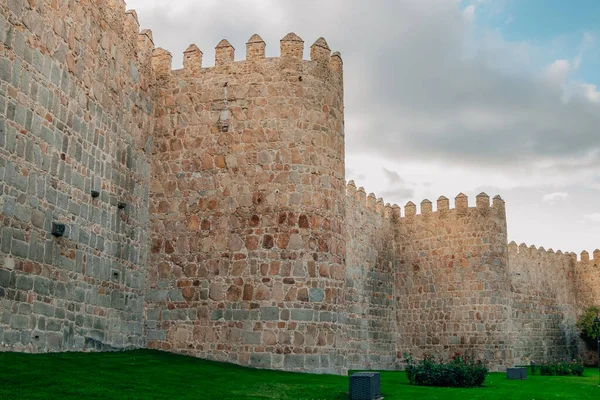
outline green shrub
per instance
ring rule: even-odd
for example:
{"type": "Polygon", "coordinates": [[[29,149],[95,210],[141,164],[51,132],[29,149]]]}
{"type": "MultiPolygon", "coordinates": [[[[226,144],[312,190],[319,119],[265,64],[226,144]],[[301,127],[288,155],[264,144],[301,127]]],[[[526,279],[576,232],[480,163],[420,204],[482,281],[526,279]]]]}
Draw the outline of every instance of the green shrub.
{"type": "MultiPolygon", "coordinates": [[[[582,360],[576,360],[568,361],[564,359],[562,361],[546,362],[543,363],[538,366],[539,367],[540,375],[553,376],[583,376],[584,369],[584,365],[582,360]]],[[[532,374],[536,373],[532,367],[532,374]]]]}
{"type": "Polygon", "coordinates": [[[584,341],[585,341],[589,348],[593,349],[597,349],[597,337],[600,333],[600,329],[594,326],[594,320],[600,312],[600,306],[589,306],[584,312],[578,319],[576,325],[580,331],[580,335],[584,341]]]}
{"type": "Polygon", "coordinates": [[[456,353],[449,362],[436,361],[434,356],[425,356],[424,359],[415,364],[411,354],[404,354],[406,365],[406,371],[410,383],[422,386],[463,387],[477,387],[482,386],[486,378],[488,371],[487,367],[480,361],[476,361],[466,356],[456,353]]]}

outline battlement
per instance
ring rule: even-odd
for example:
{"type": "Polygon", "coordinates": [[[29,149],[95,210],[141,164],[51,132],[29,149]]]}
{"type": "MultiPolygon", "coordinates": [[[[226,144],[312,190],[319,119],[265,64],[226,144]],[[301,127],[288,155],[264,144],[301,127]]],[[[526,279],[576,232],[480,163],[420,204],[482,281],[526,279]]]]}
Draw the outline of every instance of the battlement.
{"type": "Polygon", "coordinates": [[[223,39],[215,46],[215,67],[202,67],[203,53],[195,44],[191,44],[184,52],[183,70],[172,70],[172,55],[168,51],[159,48],[154,51],[155,59],[153,65],[158,76],[167,77],[172,74],[182,74],[186,76],[197,77],[203,72],[207,72],[214,69],[230,68],[232,64],[256,63],[268,60],[280,59],[289,68],[293,66],[293,62],[314,63],[325,66],[333,73],[341,73],[343,62],[339,52],[332,53],[325,39],[321,37],[316,40],[310,48],[310,60],[303,60],[304,42],[296,33],[290,33],[280,40],[280,56],[267,58],[265,54],[266,43],[258,34],[254,34],[247,40],[245,60],[235,61],[235,48],[228,40],[223,39]]]}
{"type": "Polygon", "coordinates": [[[476,211],[480,213],[485,213],[494,212],[504,214],[505,210],[505,204],[503,199],[497,194],[490,204],[490,197],[485,193],[481,193],[476,196],[476,203],[475,207],[469,207],[468,196],[460,192],[455,198],[454,203],[454,208],[450,208],[450,200],[444,196],[440,196],[436,202],[436,211],[433,210],[433,204],[429,199],[425,199],[420,202],[420,213],[418,213],[416,205],[410,200],[404,207],[404,218],[409,218],[422,216],[426,217],[435,216],[442,216],[446,214],[455,212],[459,214],[463,214],[472,211],[476,211]]]}
{"type": "Polygon", "coordinates": [[[455,207],[450,209],[450,201],[446,196],[441,196],[437,199],[436,210],[433,210],[433,204],[430,200],[425,199],[420,202],[420,213],[418,213],[416,205],[410,200],[404,207],[404,214],[401,213],[401,207],[396,204],[384,203],[383,198],[377,198],[373,192],[367,195],[363,187],[357,188],[354,181],[350,180],[346,186],[346,195],[353,198],[360,204],[364,204],[365,209],[373,211],[385,217],[395,217],[404,221],[407,218],[426,216],[444,215],[449,212],[465,213],[470,210],[477,211],[481,213],[495,212],[505,214],[505,201],[497,194],[490,203],[490,197],[485,193],[481,193],[476,196],[476,203],[475,207],[469,207],[468,198],[465,194],[459,193],[455,198],[455,207]]]}
{"type": "Polygon", "coordinates": [[[388,219],[394,218],[399,219],[401,216],[401,208],[396,204],[384,203],[383,198],[377,198],[374,193],[371,193],[367,196],[365,189],[361,187],[357,189],[354,181],[350,180],[346,186],[346,195],[356,201],[360,206],[364,207],[365,211],[370,211],[388,219]]]}
{"type": "Polygon", "coordinates": [[[574,261],[584,262],[594,262],[600,261],[600,249],[593,250],[593,258],[591,258],[589,253],[585,250],[581,252],[579,256],[574,252],[563,252],[560,250],[555,251],[551,248],[547,250],[543,247],[537,247],[533,245],[528,246],[525,242],[518,245],[515,241],[511,241],[508,245],[509,254],[516,254],[527,257],[544,257],[569,258],[574,261]]]}

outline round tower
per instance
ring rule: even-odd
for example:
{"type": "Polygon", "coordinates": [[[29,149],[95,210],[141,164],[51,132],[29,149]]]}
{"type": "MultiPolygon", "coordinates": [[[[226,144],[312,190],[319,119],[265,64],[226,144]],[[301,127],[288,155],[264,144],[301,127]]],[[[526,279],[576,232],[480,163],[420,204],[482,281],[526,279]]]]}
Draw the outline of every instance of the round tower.
{"type": "Polygon", "coordinates": [[[254,34],[247,43],[246,61],[235,61],[234,47],[224,39],[216,47],[214,68],[201,68],[202,52],[193,45],[186,51],[184,70],[170,71],[170,58],[158,49],[153,66],[158,71],[156,136],[150,197],[153,231],[153,249],[150,284],[157,293],[155,302],[150,294],[147,310],[149,324],[158,327],[155,336],[148,338],[150,346],[258,367],[344,373],[342,352],[345,340],[343,325],[345,240],[343,224],[345,209],[343,94],[342,61],[339,53],[332,54],[324,38],[317,39],[310,50],[311,60],[303,60],[304,41],[292,32],[281,39],[281,57],[265,59],[265,42],[254,34]]]}

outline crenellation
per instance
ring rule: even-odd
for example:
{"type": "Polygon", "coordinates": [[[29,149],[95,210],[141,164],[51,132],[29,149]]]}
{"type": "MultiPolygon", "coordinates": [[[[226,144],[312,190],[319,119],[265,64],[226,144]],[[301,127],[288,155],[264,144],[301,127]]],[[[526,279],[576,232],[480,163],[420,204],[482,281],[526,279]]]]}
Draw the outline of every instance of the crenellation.
{"type": "Polygon", "coordinates": [[[596,261],[600,260],[600,249],[595,249],[593,252],[593,257],[594,261],[596,261]]]}
{"type": "Polygon", "coordinates": [[[437,211],[448,211],[450,207],[449,203],[449,199],[444,196],[440,196],[437,201],[437,211]]]}
{"type": "Polygon", "coordinates": [[[381,198],[377,198],[377,203],[376,201],[375,209],[378,214],[383,216],[384,214],[384,208],[385,208],[383,199],[381,198]]]}
{"type": "Polygon", "coordinates": [[[401,216],[401,209],[399,205],[395,204],[392,205],[392,210],[393,214],[396,219],[400,220],[401,216]]]}
{"type": "Polygon", "coordinates": [[[222,39],[215,48],[215,67],[218,67],[234,63],[235,49],[227,39],[222,39]]]}
{"type": "Polygon", "coordinates": [[[369,193],[366,200],[366,208],[370,210],[375,210],[377,201],[376,196],[373,194],[375,193],[369,193]]]}
{"type": "Polygon", "coordinates": [[[359,204],[362,204],[366,206],[367,202],[367,196],[364,187],[359,187],[356,193],[356,198],[359,204]]]}
{"type": "Polygon", "coordinates": [[[421,214],[424,215],[431,215],[433,211],[432,207],[432,203],[430,200],[426,199],[423,199],[420,204],[421,210],[421,214]]]}
{"type": "Polygon", "coordinates": [[[246,60],[251,61],[260,60],[265,58],[265,53],[266,45],[263,39],[257,34],[253,34],[250,38],[246,44],[246,60]]]}
{"type": "Polygon", "coordinates": [[[343,69],[343,63],[342,58],[340,52],[336,51],[331,55],[329,65],[330,70],[331,70],[335,72],[341,73],[343,69]]]}
{"type": "Polygon", "coordinates": [[[468,198],[465,194],[461,193],[459,193],[455,198],[455,208],[458,210],[464,210],[468,209],[468,198]]]}
{"type": "Polygon", "coordinates": [[[584,250],[580,253],[580,261],[583,262],[588,262],[590,261],[590,257],[588,252],[584,250]]]}
{"type": "Polygon", "coordinates": [[[386,219],[390,219],[394,217],[394,213],[392,207],[390,203],[386,203],[384,207],[384,216],[386,219]]]}
{"type": "Polygon", "coordinates": [[[304,42],[299,36],[292,32],[289,32],[285,37],[281,39],[280,44],[280,54],[281,58],[285,58],[302,59],[304,50],[304,42]]]}
{"type": "Polygon", "coordinates": [[[319,37],[310,48],[310,57],[311,61],[323,61],[329,63],[331,56],[331,51],[326,41],[323,37],[319,37]]]}
{"type": "Polygon", "coordinates": [[[417,212],[416,205],[411,201],[410,201],[405,205],[404,210],[405,217],[411,217],[416,216],[417,212]]]}
{"type": "Polygon", "coordinates": [[[183,67],[187,76],[198,77],[202,69],[203,53],[195,44],[191,44],[184,52],[183,63],[183,67]]]}
{"type": "Polygon", "coordinates": [[[578,261],[578,257],[576,253],[572,252],[570,252],[569,255],[572,260],[574,263],[578,261]]]}
{"type": "Polygon", "coordinates": [[[152,58],[152,66],[156,79],[163,80],[169,79],[171,75],[172,67],[172,54],[164,49],[160,48],[153,49],[152,58]]]}
{"type": "Polygon", "coordinates": [[[537,246],[534,245],[530,245],[528,249],[528,253],[527,253],[529,256],[536,257],[539,255],[537,246]]]}
{"type": "Polygon", "coordinates": [[[357,190],[355,182],[352,180],[350,180],[347,184],[346,189],[346,193],[348,197],[353,198],[354,198],[357,190]]]}
{"type": "Polygon", "coordinates": [[[480,209],[481,210],[487,210],[490,206],[490,198],[486,193],[482,192],[476,196],[476,208],[480,209]]]}
{"type": "Polygon", "coordinates": [[[154,43],[152,30],[148,29],[142,29],[139,34],[138,42],[142,41],[141,46],[144,49],[149,49],[147,48],[153,49],[154,47],[154,43]]]}
{"type": "Polygon", "coordinates": [[[499,195],[495,195],[492,202],[492,207],[504,213],[505,211],[505,203],[501,196],[499,195]]]}

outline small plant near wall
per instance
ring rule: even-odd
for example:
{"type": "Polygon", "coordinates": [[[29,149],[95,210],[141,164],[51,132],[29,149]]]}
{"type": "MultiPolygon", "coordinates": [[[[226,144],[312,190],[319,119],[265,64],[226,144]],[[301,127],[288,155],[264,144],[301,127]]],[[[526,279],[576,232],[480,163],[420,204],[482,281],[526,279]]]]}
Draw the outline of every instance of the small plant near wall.
{"type": "MultiPolygon", "coordinates": [[[[539,371],[540,375],[551,376],[583,376],[584,370],[584,364],[582,360],[576,360],[568,361],[564,359],[560,361],[544,362],[538,365],[536,369],[539,371]]],[[[534,370],[532,367],[532,374],[535,374],[534,370]]]]}
{"type": "Polygon", "coordinates": [[[478,387],[482,386],[489,371],[487,367],[481,361],[473,359],[460,353],[456,353],[449,362],[437,361],[434,356],[426,356],[418,362],[415,362],[411,354],[405,353],[406,370],[410,384],[425,386],[456,387],[478,387]]]}
{"type": "Polygon", "coordinates": [[[600,312],[600,306],[589,306],[579,317],[577,321],[576,325],[580,332],[581,337],[590,349],[594,349],[597,350],[598,346],[597,337],[600,333],[600,328],[594,325],[594,320],[600,312]]]}

